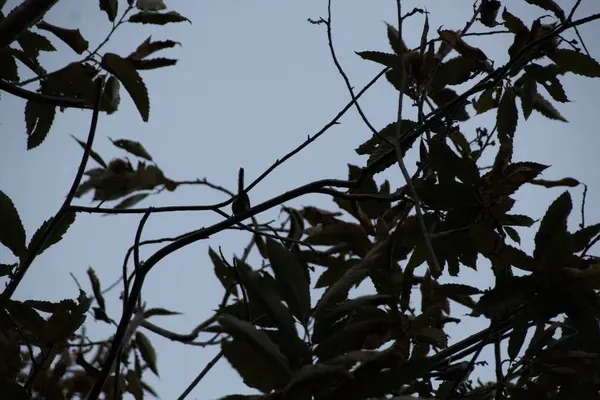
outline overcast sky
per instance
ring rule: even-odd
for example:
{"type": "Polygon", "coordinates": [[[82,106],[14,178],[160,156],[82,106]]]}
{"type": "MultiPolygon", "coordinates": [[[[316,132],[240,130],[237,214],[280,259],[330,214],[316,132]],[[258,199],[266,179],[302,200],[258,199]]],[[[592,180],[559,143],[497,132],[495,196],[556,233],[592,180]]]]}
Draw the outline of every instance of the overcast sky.
{"type": "MultiPolygon", "coordinates": [[[[167,176],[177,181],[204,178],[234,190],[238,168],[244,166],[248,180],[254,179],[275,161],[324,126],[349,101],[349,95],[329,56],[324,26],[310,25],[306,18],[326,17],[326,0],[171,1],[166,4],[194,22],[162,26],[126,25],[118,30],[104,50],[127,55],[147,38],[176,40],[183,45],[160,54],[179,59],[177,66],[154,71],[141,71],[151,98],[150,121],[144,124],[125,90],[117,114],[101,115],[94,148],[107,160],[126,155],[107,140],[124,138],[141,141],[167,176]]],[[[77,169],[82,151],[69,134],[85,140],[92,113],[72,109],[58,115],[47,140],[38,148],[26,152],[24,101],[2,92],[1,104],[0,189],[13,199],[29,236],[60,207],[77,169]]],[[[600,81],[567,74],[562,80],[571,102],[556,107],[571,123],[553,122],[534,113],[528,121],[519,120],[514,160],[529,160],[551,165],[542,177],[550,180],[570,176],[589,184],[587,222],[600,221],[597,150],[600,146],[598,100],[600,81]]],[[[62,242],[38,257],[14,297],[54,301],[78,296],[78,288],[68,273],[73,273],[89,293],[86,269],[92,265],[105,287],[119,277],[124,253],[133,242],[139,216],[117,216],[79,215],[62,242]]],[[[207,255],[208,246],[222,246],[225,256],[240,255],[250,236],[245,233],[227,231],[176,252],[157,264],[148,277],[142,294],[149,307],[162,307],[184,313],[180,316],[155,318],[154,322],[172,331],[186,333],[212,314],[223,293],[207,255]]],[[[254,205],[299,185],[323,178],[347,178],[347,163],[363,166],[366,160],[353,151],[371,135],[354,110],[315,143],[278,168],[250,194],[254,205]]],[[[362,88],[381,68],[356,56],[355,50],[389,50],[384,21],[395,22],[395,1],[333,0],[334,45],[355,89],[362,88]]],[[[146,332],[157,349],[160,378],[146,378],[164,399],[176,398],[219,349],[215,348],[190,348],[146,332]]],[[[95,2],[60,0],[45,20],[66,28],[79,28],[94,48],[110,29],[110,24],[95,2]]],[[[145,239],[173,236],[219,221],[221,217],[211,212],[152,215],[143,234],[145,239]]],[[[446,29],[460,29],[472,12],[472,1],[404,1],[405,12],[417,6],[430,10],[430,38],[441,25],[446,29]]],[[[222,359],[198,387],[191,398],[212,399],[226,394],[248,392],[239,375],[222,359]]],[[[373,125],[379,129],[395,120],[397,94],[383,79],[360,102],[373,125]]],[[[203,187],[185,187],[147,199],[138,206],[207,204],[224,199],[223,195],[203,187]]],[[[543,190],[525,187],[518,192],[515,210],[538,219],[563,189],[543,190]]],[[[499,65],[505,62],[512,35],[473,38],[469,43],[481,47],[499,65]]],[[[43,54],[41,62],[50,71],[80,57],[51,36],[58,52],[43,54]]],[[[493,284],[486,262],[476,272],[463,269],[459,280],[485,289],[493,284]]],[[[592,55],[600,59],[600,22],[579,29],[592,55]]],[[[452,343],[485,326],[485,322],[465,316],[461,325],[450,329],[452,343]]],[[[528,24],[544,11],[515,0],[502,2],[528,24]]],[[[417,15],[406,23],[404,36],[410,48],[418,44],[424,17],[417,15]]],[[[476,126],[492,128],[496,112],[489,112],[462,125],[463,133],[472,138],[476,126]]],[[[335,210],[335,203],[323,196],[307,196],[289,203],[293,206],[312,205],[335,210]]],[[[107,295],[109,316],[117,320],[121,316],[117,290],[107,295]]],[[[376,180],[391,179],[392,190],[405,184],[398,169],[393,167],[376,180]]],[[[109,336],[114,328],[88,320],[94,338],[109,336]]],[[[598,0],[584,0],[576,16],[600,12],[598,0]]],[[[536,224],[529,234],[522,231],[523,247],[529,253],[536,224]]],[[[581,204],[581,187],[571,190],[576,210],[581,204]]],[[[13,261],[8,250],[0,247],[0,263],[13,261]]],[[[259,217],[263,223],[278,216],[277,208],[259,217]]],[[[578,211],[572,214],[571,229],[580,222],[578,211]]],[[[574,1],[558,2],[567,11],[574,1]]],[[[414,110],[405,108],[405,117],[414,117],[414,110]]],[[[148,257],[153,249],[145,247],[141,256],[148,257]]],[[[485,28],[477,22],[471,31],[481,31],[485,28]]],[[[19,3],[9,0],[4,12],[19,3]]],[[[90,205],[89,196],[76,203],[90,205]]],[[[249,259],[259,265],[255,254],[249,259]]],[[[119,1],[122,11],[127,2],[119,1]]]]}

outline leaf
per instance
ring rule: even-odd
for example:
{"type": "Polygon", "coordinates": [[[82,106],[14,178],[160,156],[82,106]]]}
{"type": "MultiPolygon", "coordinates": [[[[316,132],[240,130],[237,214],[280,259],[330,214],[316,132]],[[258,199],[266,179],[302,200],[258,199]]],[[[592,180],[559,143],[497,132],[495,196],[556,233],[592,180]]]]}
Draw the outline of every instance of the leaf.
{"type": "Polygon", "coordinates": [[[179,312],[172,311],[162,308],[153,308],[146,310],[144,313],[144,319],[147,319],[153,316],[164,316],[181,315],[181,313],[179,312]]]}
{"type": "Polygon", "coordinates": [[[122,83],[134,102],[143,120],[148,123],[150,107],[147,89],[141,77],[135,69],[131,61],[113,53],[105,53],[101,64],[104,69],[114,75],[122,83]]]}
{"type": "Polygon", "coordinates": [[[508,236],[515,242],[519,244],[521,243],[521,239],[520,236],[517,231],[513,228],[509,226],[503,226],[503,229],[508,236]]]}
{"type": "Polygon", "coordinates": [[[502,17],[504,24],[508,30],[515,34],[525,31],[528,32],[528,28],[526,26],[519,18],[512,14],[505,8],[503,12],[502,17]]]}
{"type": "Polygon", "coordinates": [[[146,198],[150,193],[138,193],[127,197],[114,206],[114,209],[124,209],[132,207],[138,203],[146,198]]]}
{"type": "Polygon", "coordinates": [[[328,311],[333,304],[346,299],[349,291],[354,285],[357,285],[368,276],[371,267],[386,259],[388,254],[387,248],[389,244],[388,239],[375,245],[361,261],[347,270],[341,278],[328,288],[316,305],[315,312],[316,315],[328,311]]]}
{"type": "Polygon", "coordinates": [[[89,267],[87,271],[88,276],[91,284],[93,293],[97,303],[101,310],[104,312],[106,311],[104,297],[103,299],[100,282],[93,268],[89,267]]]}
{"type": "Polygon", "coordinates": [[[141,384],[140,378],[136,372],[130,369],[126,373],[127,387],[127,392],[131,393],[135,400],[143,400],[144,398],[143,392],[143,388],[141,384]]]}
{"type": "Polygon", "coordinates": [[[499,105],[496,122],[497,122],[498,134],[507,137],[513,137],[517,126],[518,116],[514,92],[512,87],[508,87],[504,92],[499,105]]]}
{"type": "Polygon", "coordinates": [[[572,234],[573,241],[572,242],[572,252],[578,252],[583,251],[590,243],[594,237],[600,233],[600,222],[580,229],[572,234]]]}
{"type": "MultiPolygon", "coordinates": [[[[90,157],[103,167],[107,169],[107,165],[100,155],[96,153],[92,148],[90,152],[90,157]]],[[[71,134],[72,138],[77,141],[84,151],[85,151],[86,143],[80,140],[73,135],[71,134]]]]}
{"type": "Polygon", "coordinates": [[[434,76],[431,84],[436,87],[441,88],[447,85],[458,85],[466,82],[472,78],[473,73],[479,71],[477,64],[473,59],[463,56],[458,56],[447,61],[439,67],[434,76]]]}
{"type": "Polygon", "coordinates": [[[560,6],[553,0],[525,0],[528,4],[537,5],[545,10],[553,12],[557,18],[564,22],[566,18],[564,12],[560,6]]]}
{"type": "MultiPolygon", "coordinates": [[[[221,345],[221,349],[225,357],[242,378],[245,384],[249,387],[254,388],[266,393],[279,388],[283,388],[289,380],[289,373],[276,362],[262,351],[251,344],[243,338],[234,336],[232,340],[222,341],[221,345]]],[[[239,396],[228,396],[231,400],[251,397],[239,396]]],[[[265,335],[264,332],[259,332],[265,335]]]]}
{"type": "Polygon", "coordinates": [[[34,234],[29,243],[28,250],[31,250],[34,246],[38,246],[38,242],[44,237],[47,239],[45,241],[37,252],[37,256],[41,255],[46,249],[62,240],[64,235],[75,220],[76,216],[76,212],[68,212],[63,215],[53,231],[48,234],[46,232],[52,222],[56,217],[52,217],[43,223],[34,234]]]}
{"type": "Polygon", "coordinates": [[[25,107],[25,113],[26,131],[28,136],[27,145],[27,149],[30,150],[36,147],[42,143],[48,134],[53,123],[56,111],[54,106],[35,102],[30,100],[28,100],[25,107]]]}
{"type": "Polygon", "coordinates": [[[400,36],[398,29],[391,24],[385,22],[387,27],[387,35],[389,43],[396,55],[406,54],[409,50],[403,40],[400,36]]]}
{"type": "Polygon", "coordinates": [[[116,17],[118,13],[118,0],[99,0],[99,5],[101,10],[106,12],[108,18],[110,22],[114,22],[116,17]]]}
{"type": "Polygon", "coordinates": [[[4,192],[0,191],[0,243],[10,249],[16,257],[21,257],[26,250],[26,234],[17,210],[12,201],[4,192]]]}
{"type": "Polygon", "coordinates": [[[529,118],[534,107],[534,100],[537,94],[537,83],[534,79],[527,77],[520,92],[521,102],[522,109],[525,120],[529,118]]]}
{"type": "Polygon", "coordinates": [[[60,301],[48,321],[44,330],[44,334],[43,338],[46,343],[62,343],[74,334],[81,326],[84,322],[92,300],[86,296],[84,292],[80,289],[80,294],[77,302],[69,299],[60,301]]]}
{"type": "Polygon", "coordinates": [[[298,319],[305,325],[308,323],[308,319],[310,315],[310,289],[307,277],[307,272],[302,264],[291,252],[271,238],[267,238],[267,251],[272,268],[274,272],[276,281],[279,285],[281,295],[298,319]]]}
{"type": "Polygon", "coordinates": [[[138,60],[132,59],[131,62],[133,66],[136,70],[149,70],[172,66],[177,64],[178,60],[174,59],[164,58],[155,58],[151,59],[138,60]]]}
{"type": "Polygon", "coordinates": [[[564,118],[552,104],[538,93],[533,96],[533,108],[540,113],[548,118],[553,120],[557,120],[565,122],[568,122],[568,120],[564,118]]]}
{"type": "Polygon", "coordinates": [[[128,22],[135,23],[149,24],[160,25],[164,25],[170,23],[175,23],[187,21],[191,24],[191,21],[187,18],[181,15],[175,11],[171,11],[164,13],[151,12],[143,11],[133,15],[129,18],[128,22]]]}
{"type": "Polygon", "coordinates": [[[51,24],[44,21],[41,21],[35,26],[39,29],[48,31],[52,33],[65,43],[74,51],[78,54],[81,54],[88,49],[89,45],[88,41],[83,37],[79,29],[68,29],[59,27],[51,24]]]}
{"type": "Polygon", "coordinates": [[[312,390],[315,386],[322,386],[326,382],[336,382],[339,380],[352,379],[353,375],[342,366],[329,365],[323,364],[316,364],[314,365],[305,365],[296,372],[284,390],[284,393],[288,393],[293,390],[297,393],[300,386],[300,389],[312,390]]]}
{"type": "Polygon", "coordinates": [[[538,259],[542,257],[551,259],[551,255],[558,253],[563,253],[568,245],[566,238],[569,234],[567,230],[567,222],[572,209],[572,201],[569,192],[566,191],[556,199],[548,208],[541,222],[538,230],[535,236],[535,244],[534,257],[538,259]]]}
{"type": "Polygon", "coordinates": [[[524,343],[528,330],[528,321],[523,318],[516,318],[513,326],[513,330],[510,336],[508,346],[508,354],[511,360],[515,360],[518,356],[521,349],[524,343]]]}
{"type": "Polygon", "coordinates": [[[503,225],[520,226],[530,227],[535,221],[530,217],[525,215],[515,214],[505,214],[501,220],[503,225]]]}
{"type": "Polygon", "coordinates": [[[494,93],[498,89],[494,87],[490,87],[483,91],[483,92],[479,97],[473,104],[474,107],[477,113],[480,114],[484,113],[489,110],[493,108],[498,107],[499,103],[494,97],[494,93]]]}
{"type": "Polygon", "coordinates": [[[22,49],[25,54],[29,57],[33,59],[37,62],[37,60],[40,51],[47,51],[49,52],[56,51],[56,49],[46,37],[28,30],[19,35],[18,42],[22,49]]]}
{"type": "Polygon", "coordinates": [[[401,59],[398,55],[394,54],[381,52],[377,51],[365,51],[361,52],[356,52],[357,55],[366,60],[372,61],[385,66],[391,68],[401,69],[402,66],[401,59]]]}
{"type": "Polygon", "coordinates": [[[245,341],[267,358],[270,362],[275,363],[277,367],[289,373],[289,364],[287,358],[281,353],[279,349],[264,332],[258,330],[252,325],[246,321],[242,321],[230,315],[220,315],[218,319],[219,324],[230,334],[235,338],[245,341]]]}
{"type": "Polygon", "coordinates": [[[149,36],[145,41],[140,44],[135,51],[130,54],[127,58],[133,60],[142,60],[148,56],[158,51],[165,49],[174,47],[177,45],[181,45],[180,43],[171,40],[157,41],[152,42],[149,36]]]}
{"type": "MultiPolygon", "coordinates": [[[[437,90],[433,90],[429,95],[438,107],[442,107],[455,100],[459,97],[458,96],[455,91],[449,88],[444,88],[437,90]]],[[[469,116],[463,104],[458,107],[453,111],[449,114],[455,118],[455,120],[460,121],[465,121],[469,119],[469,116]]]]}
{"type": "Polygon", "coordinates": [[[8,276],[12,274],[14,269],[15,269],[18,264],[8,264],[0,263],[0,277],[8,276]]]}
{"type": "Polygon", "coordinates": [[[124,139],[113,140],[110,138],[108,139],[117,147],[122,149],[132,154],[150,161],[152,161],[152,157],[146,150],[140,142],[124,139]]]}
{"type": "Polygon", "coordinates": [[[250,298],[259,302],[268,316],[272,319],[283,332],[291,337],[296,337],[297,333],[295,323],[290,311],[282,302],[280,295],[267,279],[271,276],[267,275],[262,275],[247,265],[238,260],[237,265],[241,281],[248,293],[250,298]]]}
{"type": "Polygon", "coordinates": [[[155,350],[152,344],[148,338],[142,333],[138,331],[135,335],[135,341],[136,345],[140,352],[142,358],[150,369],[155,375],[159,376],[157,368],[157,355],[155,350]]]}
{"type": "Polygon", "coordinates": [[[594,59],[581,52],[570,49],[556,49],[556,50],[548,54],[548,57],[560,67],[575,74],[590,77],[600,77],[600,64],[594,59]]]}
{"type": "Polygon", "coordinates": [[[561,102],[570,102],[558,78],[559,75],[563,75],[567,72],[565,69],[555,64],[552,64],[544,66],[538,64],[532,63],[524,67],[527,75],[527,76],[533,78],[547,90],[554,100],[561,102]]]}
{"type": "Polygon", "coordinates": [[[478,167],[472,159],[468,158],[467,159],[459,157],[445,142],[438,140],[431,140],[429,143],[430,154],[429,163],[432,169],[436,170],[440,174],[450,174],[456,177],[466,184],[475,184],[480,178],[478,167]]]}
{"type": "Polygon", "coordinates": [[[234,286],[239,282],[237,276],[233,268],[227,265],[215,251],[209,246],[209,256],[213,264],[215,276],[219,279],[225,290],[232,290],[233,295],[237,296],[237,287],[234,286]]]}

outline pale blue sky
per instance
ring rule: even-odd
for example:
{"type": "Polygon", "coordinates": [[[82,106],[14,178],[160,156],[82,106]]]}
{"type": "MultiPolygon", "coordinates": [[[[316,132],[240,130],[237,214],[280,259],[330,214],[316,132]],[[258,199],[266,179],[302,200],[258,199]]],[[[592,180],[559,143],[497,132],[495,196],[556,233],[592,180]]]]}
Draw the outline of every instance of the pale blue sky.
{"type": "MultiPolygon", "coordinates": [[[[150,122],[144,123],[124,90],[119,111],[111,116],[101,115],[94,148],[107,160],[126,154],[114,147],[106,137],[140,140],[169,178],[179,180],[203,178],[234,189],[238,167],[245,167],[247,179],[251,181],[276,160],[325,125],[349,100],[348,93],[330,58],[324,27],[309,24],[305,19],[326,16],[326,0],[168,1],[166,5],[191,19],[193,23],[159,26],[126,25],[118,31],[105,49],[126,55],[151,34],[154,40],[173,39],[184,45],[164,52],[163,56],[178,58],[180,64],[159,71],[142,71],[151,99],[150,122]]],[[[2,92],[0,119],[3,140],[0,149],[0,188],[14,200],[29,236],[59,208],[75,174],[82,150],[68,134],[86,139],[91,112],[71,110],[58,115],[48,138],[39,148],[27,152],[22,100],[2,92]]],[[[548,120],[534,113],[528,121],[519,120],[514,160],[530,160],[552,165],[543,175],[547,180],[571,176],[589,184],[587,223],[600,221],[597,150],[600,146],[598,100],[600,82],[568,74],[561,80],[572,103],[556,105],[570,124],[548,120]]],[[[36,259],[15,297],[54,300],[77,297],[77,287],[68,274],[72,272],[88,289],[86,270],[92,265],[105,287],[119,276],[124,253],[132,243],[139,216],[107,217],[80,215],[62,242],[36,259]]],[[[228,231],[174,253],[155,267],[147,279],[143,295],[149,307],[161,307],[185,313],[179,317],[156,317],[154,323],[183,334],[211,315],[224,290],[214,276],[206,248],[222,246],[226,255],[240,254],[250,235],[228,231]]],[[[323,178],[346,178],[348,163],[363,165],[366,160],[353,151],[371,135],[354,110],[315,143],[277,169],[250,194],[254,205],[299,185],[323,178]]],[[[379,66],[359,58],[353,51],[388,50],[384,21],[395,22],[395,1],[333,0],[334,40],[338,55],[355,88],[359,89],[379,71],[379,66]]],[[[147,378],[164,400],[175,398],[217,352],[216,348],[189,348],[148,333],[158,352],[160,379],[147,378]]],[[[94,47],[111,28],[96,2],[61,0],[48,16],[46,21],[68,28],[79,28],[94,47]]],[[[213,212],[152,215],[143,234],[145,239],[173,236],[220,220],[213,212]]],[[[405,12],[417,6],[430,10],[430,36],[442,25],[448,29],[461,29],[472,10],[471,0],[449,1],[404,1],[405,12]]],[[[247,391],[239,376],[223,359],[196,389],[191,398],[212,399],[230,393],[247,391]]],[[[397,95],[390,85],[383,79],[360,102],[375,127],[381,128],[395,119],[397,95]]],[[[204,187],[186,187],[145,200],[139,206],[206,204],[224,199],[220,194],[204,187]]],[[[539,219],[549,203],[565,189],[525,188],[518,192],[516,210],[539,219]]],[[[512,35],[474,38],[468,42],[481,47],[498,63],[505,63],[512,35]]],[[[42,55],[42,64],[51,70],[79,57],[54,38],[50,38],[59,51],[42,55]]],[[[528,24],[543,11],[518,0],[507,0],[502,3],[528,24]]],[[[600,22],[580,29],[591,54],[600,59],[600,22]]],[[[493,283],[485,262],[478,272],[463,270],[465,281],[485,289],[493,283]]],[[[459,340],[486,323],[466,316],[460,326],[450,329],[451,341],[459,340]]],[[[423,18],[416,15],[405,24],[405,37],[410,47],[418,44],[423,18]]],[[[293,206],[312,205],[335,210],[335,204],[324,196],[308,196],[289,203],[293,206]]],[[[493,127],[492,111],[464,124],[462,130],[471,138],[477,125],[493,127]]],[[[116,320],[121,316],[117,290],[107,297],[109,315],[116,320]]],[[[583,0],[577,16],[600,12],[600,3],[595,0],[583,0]]],[[[393,189],[405,184],[397,167],[377,177],[390,179],[393,189]]],[[[93,324],[92,334],[100,339],[113,331],[106,324],[93,324]]],[[[529,234],[521,231],[525,250],[530,251],[533,229],[529,234]]],[[[582,189],[571,190],[576,210],[580,206],[582,189]]],[[[0,247],[0,263],[13,260],[7,250],[0,247]]],[[[277,217],[279,208],[259,217],[264,222],[277,217]]],[[[572,227],[579,223],[579,212],[573,212],[572,227]]],[[[567,11],[575,1],[559,1],[567,11]]],[[[414,110],[406,108],[404,116],[415,116],[414,110]]],[[[9,0],[5,11],[18,3],[9,0]]],[[[147,257],[152,249],[146,248],[141,255],[147,257]]],[[[90,204],[87,197],[77,204],[90,204]]],[[[484,30],[479,23],[472,30],[484,30]]]]}

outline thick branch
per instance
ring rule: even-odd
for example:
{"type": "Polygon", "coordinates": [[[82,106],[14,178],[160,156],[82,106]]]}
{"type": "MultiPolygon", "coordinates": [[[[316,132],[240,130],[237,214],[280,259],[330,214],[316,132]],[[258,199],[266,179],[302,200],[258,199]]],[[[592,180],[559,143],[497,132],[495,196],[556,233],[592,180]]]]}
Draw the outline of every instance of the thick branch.
{"type": "Polygon", "coordinates": [[[0,23],[0,48],[6,47],[16,40],[28,29],[41,20],[44,16],[59,0],[26,0],[21,4],[13,9],[9,15],[0,23]]]}

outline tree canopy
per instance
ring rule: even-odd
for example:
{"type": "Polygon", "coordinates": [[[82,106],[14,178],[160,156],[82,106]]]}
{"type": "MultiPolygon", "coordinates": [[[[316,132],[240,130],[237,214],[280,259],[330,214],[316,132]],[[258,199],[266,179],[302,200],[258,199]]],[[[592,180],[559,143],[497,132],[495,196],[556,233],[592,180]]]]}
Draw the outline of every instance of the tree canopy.
{"type": "Polygon", "coordinates": [[[151,338],[156,334],[185,346],[216,346],[220,351],[179,396],[186,399],[217,362],[228,362],[248,387],[262,394],[231,394],[222,399],[496,399],[591,399],[600,396],[600,258],[592,253],[600,237],[600,222],[585,220],[587,184],[572,176],[549,180],[544,174],[551,166],[514,157],[518,136],[534,113],[564,125],[561,105],[569,102],[563,77],[571,73],[583,80],[600,77],[600,64],[588,50],[578,28],[599,22],[600,13],[577,17],[580,0],[566,11],[554,0],[523,0],[539,10],[539,18],[527,23],[511,11],[510,2],[477,0],[464,26],[432,27],[428,19],[435,9],[408,8],[396,0],[397,15],[386,24],[385,50],[355,49],[360,62],[378,64],[381,69],[365,87],[355,88],[340,62],[333,40],[331,0],[323,0],[325,15],[306,22],[324,30],[333,63],[347,88],[349,101],[328,123],[249,182],[241,165],[235,192],[207,179],[181,180],[167,175],[140,139],[108,138],[123,155],[110,158],[94,150],[98,120],[119,110],[121,96],[130,96],[142,121],[149,122],[151,91],[147,90],[144,71],[169,67],[175,74],[177,59],[162,56],[182,43],[146,38],[130,55],[105,51],[105,46],[121,26],[184,24],[192,21],[159,0],[100,0],[98,5],[112,27],[105,40],[92,47],[79,30],[52,24],[44,16],[57,2],[26,0],[7,14],[0,13],[0,91],[24,99],[27,150],[44,145],[59,114],[69,108],[83,109],[90,114],[89,132],[84,140],[73,136],[83,151],[75,178],[61,206],[34,232],[25,232],[21,207],[0,189],[0,243],[11,252],[11,261],[0,265],[6,285],[0,295],[0,392],[12,399],[141,399],[160,396],[147,382],[148,375],[158,375],[161,365],[151,338]],[[53,302],[37,298],[16,301],[14,294],[28,271],[39,263],[38,257],[51,246],[70,246],[63,237],[83,213],[118,218],[127,213],[140,216],[134,242],[124,255],[122,278],[109,287],[90,266],[77,298],[53,302]],[[158,263],[191,244],[207,241],[229,228],[248,232],[248,244],[237,257],[229,254],[237,249],[209,247],[208,255],[224,294],[211,305],[215,314],[184,335],[156,325],[153,317],[179,314],[164,307],[148,307],[141,290],[158,263]],[[357,111],[370,137],[354,151],[365,159],[363,166],[349,164],[347,176],[318,180],[284,191],[261,203],[253,203],[250,196],[273,171],[300,152],[309,149],[351,110],[357,111]],[[219,222],[171,237],[147,240],[142,237],[148,220],[154,213],[218,212],[219,222]],[[380,80],[396,89],[395,113],[385,127],[376,129],[360,106],[361,98],[380,80]],[[193,185],[207,186],[225,196],[223,201],[212,204],[143,207],[149,199],[193,185]],[[538,219],[513,211],[520,188],[528,186],[563,189],[538,219]],[[471,42],[475,36],[510,35],[506,63],[499,63],[471,42]],[[449,341],[447,326],[461,323],[460,309],[487,321],[487,327],[455,342],[449,341]],[[40,53],[55,51],[59,40],[82,58],[49,72],[40,62],[40,53]],[[288,202],[315,192],[332,198],[335,208],[291,207],[288,202]],[[494,281],[481,288],[460,280],[466,269],[480,273],[483,268],[492,269],[494,281]],[[419,44],[406,42],[402,24],[417,20],[422,28],[419,44]],[[111,326],[111,335],[100,341],[91,340],[86,327],[95,324],[111,326]],[[495,123],[469,130],[464,125],[487,112],[495,123]],[[122,312],[118,315],[106,308],[106,296],[120,297],[122,312]],[[267,221],[262,215],[273,208],[282,210],[279,221],[267,221]],[[532,231],[532,252],[525,251],[521,236],[532,231]],[[373,285],[370,294],[356,293],[355,289],[365,281],[373,285]],[[160,245],[148,258],[140,257],[141,247],[160,245]],[[494,380],[477,379],[482,369],[493,371],[494,380]],[[573,202],[572,190],[584,191],[582,204],[573,202]],[[493,348],[493,360],[480,357],[485,346],[493,348]],[[377,175],[396,168],[396,181],[377,175]],[[407,153],[418,159],[414,166],[406,162],[407,153]],[[261,262],[255,263],[248,257],[254,250],[261,262]],[[86,195],[95,204],[82,206],[86,195]],[[574,231],[568,224],[580,219],[574,231]]]}

